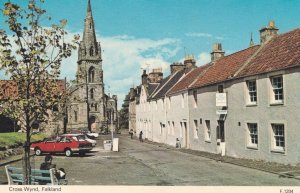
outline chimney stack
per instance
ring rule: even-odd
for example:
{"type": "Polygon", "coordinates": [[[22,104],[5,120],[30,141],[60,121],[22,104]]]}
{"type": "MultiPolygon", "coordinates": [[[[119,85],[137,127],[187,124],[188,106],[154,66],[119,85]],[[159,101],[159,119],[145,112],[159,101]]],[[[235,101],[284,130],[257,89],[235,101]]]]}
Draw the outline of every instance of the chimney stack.
{"type": "Polygon", "coordinates": [[[143,73],[141,77],[142,79],[142,84],[144,85],[148,83],[148,76],[145,69],[144,71],[143,69],[143,73]]]}
{"type": "Polygon", "coordinates": [[[216,43],[213,45],[213,49],[211,53],[211,62],[213,62],[224,56],[225,52],[225,51],[222,50],[222,44],[220,43],[216,43]]]}
{"type": "Polygon", "coordinates": [[[191,68],[196,67],[196,62],[193,55],[191,54],[187,55],[186,56],[184,62],[185,68],[187,69],[191,68]]]}
{"type": "Polygon", "coordinates": [[[263,28],[259,30],[260,34],[260,40],[261,44],[265,43],[266,42],[274,37],[278,36],[277,35],[278,29],[275,25],[275,22],[274,21],[270,21],[268,26],[264,27],[263,28]]]}
{"type": "Polygon", "coordinates": [[[180,63],[174,63],[170,65],[171,75],[172,75],[178,71],[183,70],[185,66],[184,64],[180,63]]]}
{"type": "Polygon", "coordinates": [[[154,68],[151,73],[149,73],[148,79],[150,83],[156,83],[163,79],[163,77],[162,68],[154,68]]]}

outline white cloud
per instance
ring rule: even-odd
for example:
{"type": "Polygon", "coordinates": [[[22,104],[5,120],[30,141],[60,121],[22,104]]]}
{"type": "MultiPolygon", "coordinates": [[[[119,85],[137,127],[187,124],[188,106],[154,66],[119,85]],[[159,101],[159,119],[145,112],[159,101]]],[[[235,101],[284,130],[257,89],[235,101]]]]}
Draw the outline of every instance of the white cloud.
{"type": "MultiPolygon", "coordinates": [[[[101,42],[103,63],[102,63],[104,74],[105,92],[108,93],[108,87],[111,94],[117,94],[118,98],[119,108],[120,108],[127,93],[132,85],[139,85],[141,81],[140,76],[143,68],[150,70],[154,68],[162,68],[165,74],[169,69],[169,65],[171,62],[167,60],[175,56],[181,48],[179,46],[180,40],[168,38],[155,40],[144,38],[137,38],[126,35],[121,35],[109,37],[99,36],[98,34],[97,40],[101,42]]],[[[74,51],[71,57],[63,61],[61,75],[62,79],[65,75],[68,79],[75,79],[75,75],[77,70],[77,51],[74,51]]],[[[70,39],[75,34],[83,34],[81,33],[69,33],[70,39]]]]}
{"type": "Polygon", "coordinates": [[[196,60],[198,65],[199,67],[199,65],[203,65],[209,63],[211,60],[211,56],[210,54],[206,52],[203,52],[199,54],[196,60]]]}
{"type": "Polygon", "coordinates": [[[192,32],[184,34],[188,37],[200,37],[209,38],[213,38],[217,40],[222,40],[225,38],[221,36],[215,36],[212,34],[207,33],[195,32],[192,32]]]}
{"type": "MultiPolygon", "coordinates": [[[[105,92],[108,93],[108,85],[111,94],[118,94],[119,109],[121,106],[125,96],[128,92],[130,87],[133,85],[139,85],[141,81],[140,78],[142,71],[141,69],[146,69],[150,70],[154,68],[162,68],[165,75],[169,70],[169,64],[174,61],[168,61],[180,51],[180,41],[176,39],[167,38],[155,40],[146,38],[136,38],[132,36],[125,35],[121,35],[109,37],[103,37],[98,35],[97,40],[101,42],[103,63],[102,63],[104,74],[105,92]]],[[[74,50],[69,58],[63,60],[61,66],[61,78],[67,77],[68,80],[75,80],[77,68],[78,51],[74,50]]],[[[71,41],[76,34],[82,35],[82,32],[69,32],[65,39],[67,41],[71,41]]],[[[2,79],[5,77],[2,70],[0,73],[2,79]]]]}
{"type": "Polygon", "coordinates": [[[198,33],[186,33],[185,35],[189,37],[206,37],[210,38],[214,36],[213,35],[208,33],[200,33],[196,32],[198,33]]]}

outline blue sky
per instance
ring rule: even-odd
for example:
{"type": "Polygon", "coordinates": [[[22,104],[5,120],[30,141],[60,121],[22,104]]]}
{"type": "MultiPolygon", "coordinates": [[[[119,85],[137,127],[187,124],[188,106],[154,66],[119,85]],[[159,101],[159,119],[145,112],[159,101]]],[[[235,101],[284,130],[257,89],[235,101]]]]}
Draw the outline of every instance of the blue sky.
{"type": "MultiPolygon", "coordinates": [[[[300,27],[299,0],[221,0],[91,0],[98,39],[102,43],[103,57],[104,80],[106,87],[106,91],[118,95],[119,99],[119,107],[123,102],[124,97],[132,85],[140,85],[141,68],[146,68],[148,63],[148,69],[159,67],[163,68],[165,76],[169,74],[169,64],[180,61],[184,58],[185,53],[194,54],[198,66],[210,61],[210,53],[213,43],[222,43],[226,55],[247,48],[249,44],[251,31],[255,43],[259,44],[259,34],[258,30],[267,25],[270,20],[274,20],[276,25],[279,29],[279,34],[300,27]]],[[[87,0],[47,0],[43,6],[47,9],[47,14],[53,18],[52,22],[56,22],[62,19],[68,19],[67,29],[71,35],[77,33],[82,35],[84,18],[86,14],[87,0]]],[[[62,77],[66,76],[69,79],[75,79],[77,52],[74,52],[73,56],[62,64],[62,77]]],[[[0,28],[6,28],[1,14],[0,19],[0,28]]],[[[23,0],[12,0],[25,6],[27,1],[23,0]]],[[[4,74],[0,72],[0,78],[4,78],[4,74]]]]}

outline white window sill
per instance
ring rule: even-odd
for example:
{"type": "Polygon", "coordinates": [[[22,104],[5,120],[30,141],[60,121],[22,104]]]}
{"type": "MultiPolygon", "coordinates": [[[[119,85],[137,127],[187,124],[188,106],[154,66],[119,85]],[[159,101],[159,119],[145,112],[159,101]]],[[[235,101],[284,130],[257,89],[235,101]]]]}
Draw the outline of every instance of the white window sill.
{"type": "Polygon", "coordinates": [[[273,153],[277,153],[284,154],[285,152],[285,150],[283,149],[272,149],[271,152],[273,153]]]}
{"type": "Polygon", "coordinates": [[[280,101],[276,102],[274,102],[270,103],[270,106],[275,106],[284,105],[284,102],[280,101]]]}
{"type": "Polygon", "coordinates": [[[257,103],[250,103],[245,105],[247,106],[245,107],[250,107],[257,106],[257,103]]]}
{"type": "Polygon", "coordinates": [[[247,145],[247,149],[256,150],[258,150],[258,146],[256,145],[247,145]]]}

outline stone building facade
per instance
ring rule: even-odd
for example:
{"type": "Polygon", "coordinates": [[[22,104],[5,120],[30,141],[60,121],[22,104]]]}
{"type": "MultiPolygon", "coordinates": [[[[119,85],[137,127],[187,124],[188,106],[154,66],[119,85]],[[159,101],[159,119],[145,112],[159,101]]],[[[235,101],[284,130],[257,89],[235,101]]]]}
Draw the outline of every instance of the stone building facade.
{"type": "Polygon", "coordinates": [[[76,82],[71,89],[71,95],[69,99],[68,110],[68,128],[73,129],[79,129],[88,128],[93,131],[98,132],[107,128],[108,120],[110,117],[110,109],[113,109],[114,124],[117,124],[117,96],[113,95],[112,98],[104,93],[104,89],[101,48],[101,44],[96,39],[95,27],[90,0],[89,0],[86,17],[84,21],[84,28],[83,37],[80,43],[78,51],[77,71],[76,76],[76,82]]]}

